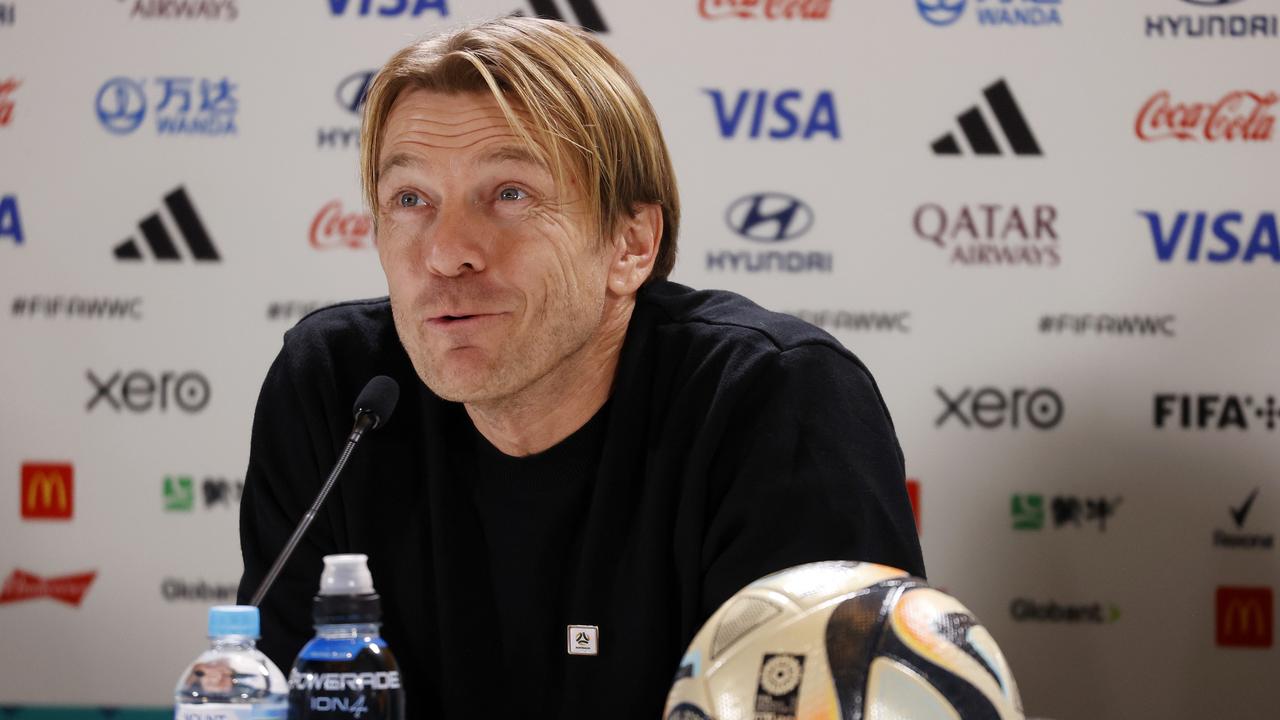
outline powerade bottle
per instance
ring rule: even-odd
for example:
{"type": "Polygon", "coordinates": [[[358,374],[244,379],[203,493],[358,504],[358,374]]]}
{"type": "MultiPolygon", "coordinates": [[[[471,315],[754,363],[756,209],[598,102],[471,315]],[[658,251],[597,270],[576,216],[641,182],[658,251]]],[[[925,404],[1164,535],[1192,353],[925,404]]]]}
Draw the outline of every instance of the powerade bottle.
{"type": "Polygon", "coordinates": [[[283,673],[255,646],[259,633],[260,621],[258,608],[250,606],[215,606],[209,609],[208,622],[209,649],[197,657],[182,675],[175,690],[175,720],[284,720],[287,716],[287,687],[283,673]]]}
{"type": "Polygon", "coordinates": [[[289,676],[289,719],[296,720],[404,720],[404,695],[397,663],[379,633],[381,615],[380,600],[374,589],[365,554],[326,555],[318,595],[314,598],[313,615],[317,634],[299,653],[289,676]]]}

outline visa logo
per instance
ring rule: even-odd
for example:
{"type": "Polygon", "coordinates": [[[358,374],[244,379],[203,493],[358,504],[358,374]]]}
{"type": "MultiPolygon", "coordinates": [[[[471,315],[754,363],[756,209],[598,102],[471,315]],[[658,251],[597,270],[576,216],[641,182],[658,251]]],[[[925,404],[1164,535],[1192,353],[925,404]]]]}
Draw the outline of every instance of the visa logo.
{"type": "Polygon", "coordinates": [[[720,133],[726,139],[744,136],[754,140],[763,137],[775,140],[784,140],[798,137],[807,140],[822,133],[834,139],[840,139],[840,134],[834,97],[830,90],[817,91],[816,96],[809,97],[801,90],[789,89],[776,92],[768,90],[742,90],[732,93],[711,89],[703,89],[711,98],[720,133]]]}
{"type": "Polygon", "coordinates": [[[1280,264],[1280,241],[1275,214],[1271,212],[1260,212],[1256,219],[1248,222],[1240,211],[1227,211],[1215,214],[1202,211],[1194,212],[1178,212],[1165,223],[1157,212],[1150,211],[1138,211],[1148,222],[1158,260],[1166,263],[1183,254],[1188,262],[1199,262],[1202,255],[1210,263],[1225,263],[1237,260],[1251,264],[1258,255],[1280,264]]]}
{"type": "Polygon", "coordinates": [[[23,244],[24,236],[16,196],[12,195],[2,195],[0,199],[0,237],[8,237],[13,240],[15,244],[23,244]]]}
{"type": "Polygon", "coordinates": [[[397,17],[407,14],[412,17],[417,17],[427,10],[434,10],[442,17],[448,16],[447,0],[414,0],[411,8],[409,0],[329,0],[331,14],[335,16],[345,15],[348,9],[352,9],[354,15],[363,17],[374,15],[385,17],[397,17]]]}

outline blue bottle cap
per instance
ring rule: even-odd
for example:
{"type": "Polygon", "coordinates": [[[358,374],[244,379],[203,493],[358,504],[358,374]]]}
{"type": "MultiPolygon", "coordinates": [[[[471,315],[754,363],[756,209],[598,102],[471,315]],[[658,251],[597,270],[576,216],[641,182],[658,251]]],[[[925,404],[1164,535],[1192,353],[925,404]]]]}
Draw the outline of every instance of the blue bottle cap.
{"type": "Polygon", "coordinates": [[[213,637],[232,635],[248,636],[256,638],[260,637],[260,619],[258,607],[243,605],[223,605],[210,608],[208,618],[208,636],[213,637]]]}

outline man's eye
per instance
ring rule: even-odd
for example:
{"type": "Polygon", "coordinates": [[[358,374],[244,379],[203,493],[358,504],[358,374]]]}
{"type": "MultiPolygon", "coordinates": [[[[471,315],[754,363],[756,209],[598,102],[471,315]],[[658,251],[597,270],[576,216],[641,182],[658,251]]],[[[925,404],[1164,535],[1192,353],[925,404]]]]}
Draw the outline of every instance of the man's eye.
{"type": "Polygon", "coordinates": [[[412,192],[403,192],[398,197],[398,203],[403,207],[414,207],[422,204],[422,200],[420,196],[412,192]]]}
{"type": "Polygon", "coordinates": [[[499,197],[505,201],[512,201],[525,199],[529,196],[524,190],[514,187],[507,187],[500,190],[499,197]]]}

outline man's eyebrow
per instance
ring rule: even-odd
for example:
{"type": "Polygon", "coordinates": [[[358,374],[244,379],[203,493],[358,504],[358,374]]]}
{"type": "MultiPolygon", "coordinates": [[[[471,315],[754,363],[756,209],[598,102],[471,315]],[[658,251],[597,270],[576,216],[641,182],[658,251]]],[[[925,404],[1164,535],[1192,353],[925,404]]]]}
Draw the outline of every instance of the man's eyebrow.
{"type": "Polygon", "coordinates": [[[385,158],[379,166],[378,173],[378,177],[382,177],[393,168],[398,167],[404,167],[422,164],[421,160],[416,156],[406,153],[396,153],[385,158]]]}
{"type": "Polygon", "coordinates": [[[479,156],[478,160],[483,163],[516,162],[527,164],[546,169],[546,163],[528,148],[522,145],[503,145],[490,149],[479,156]]]}

